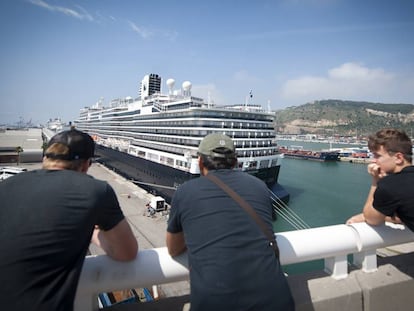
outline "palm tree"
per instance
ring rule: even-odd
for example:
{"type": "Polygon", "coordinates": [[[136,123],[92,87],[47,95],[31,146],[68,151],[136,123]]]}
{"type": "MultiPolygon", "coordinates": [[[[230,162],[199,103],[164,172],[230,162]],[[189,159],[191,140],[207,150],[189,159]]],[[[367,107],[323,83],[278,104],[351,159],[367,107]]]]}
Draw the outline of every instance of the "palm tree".
{"type": "Polygon", "coordinates": [[[48,146],[48,143],[47,142],[43,142],[42,146],[41,147],[43,151],[43,156],[48,146]]]}
{"type": "Polygon", "coordinates": [[[19,166],[20,160],[20,153],[24,151],[22,147],[21,146],[17,146],[15,150],[17,154],[17,166],[19,166]]]}

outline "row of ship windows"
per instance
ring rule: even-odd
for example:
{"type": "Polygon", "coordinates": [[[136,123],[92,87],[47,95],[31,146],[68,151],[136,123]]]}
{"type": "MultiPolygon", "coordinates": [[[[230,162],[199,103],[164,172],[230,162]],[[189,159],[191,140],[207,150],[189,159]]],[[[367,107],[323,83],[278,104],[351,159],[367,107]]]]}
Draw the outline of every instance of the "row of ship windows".
{"type": "MultiPolygon", "coordinates": [[[[166,143],[176,144],[197,147],[201,141],[198,139],[182,138],[174,136],[151,136],[149,140],[147,135],[139,133],[135,133],[131,132],[126,135],[119,135],[124,137],[127,136],[133,138],[133,139],[148,140],[166,143]]],[[[268,139],[259,139],[255,140],[235,140],[234,142],[236,148],[266,148],[274,146],[273,141],[268,139]]],[[[118,133],[111,133],[112,135],[116,135],[118,133]]],[[[232,137],[227,132],[226,134],[232,137]]]]}
{"type": "MultiPolygon", "coordinates": [[[[259,168],[265,168],[269,166],[269,164],[270,160],[261,160],[259,164],[259,168]]],[[[248,168],[252,169],[253,168],[257,168],[257,161],[249,161],[247,167],[248,168]]],[[[238,163],[238,167],[242,169],[242,168],[246,168],[246,163],[240,162],[238,163]]]]}
{"type": "MultiPolygon", "coordinates": [[[[164,156],[160,156],[159,158],[159,162],[168,165],[172,167],[174,167],[174,159],[169,157],[164,156]]],[[[178,160],[175,161],[175,165],[184,168],[190,168],[191,164],[191,162],[189,158],[188,161],[184,161],[178,160]]],[[[269,166],[270,160],[262,160],[259,164],[259,168],[265,168],[269,166]]],[[[249,161],[247,167],[250,168],[256,168],[257,166],[258,161],[249,161]]],[[[144,157],[146,156],[145,152],[141,150],[135,150],[135,154],[139,156],[144,157]]],[[[157,161],[158,156],[159,155],[153,154],[147,154],[148,158],[152,158],[157,161]]],[[[238,165],[239,169],[246,168],[246,163],[242,162],[239,162],[238,165]]],[[[275,166],[277,164],[277,160],[272,160],[272,166],[275,166]]],[[[246,157],[246,155],[243,156],[246,157]]]]}
{"type": "MultiPolygon", "coordinates": [[[[204,135],[199,136],[200,139],[188,138],[184,138],[175,136],[158,135],[149,137],[149,136],[142,133],[138,133],[132,132],[124,133],[105,131],[106,132],[97,133],[97,136],[103,137],[117,137],[122,138],[129,137],[130,139],[134,139],[152,141],[156,142],[174,144],[198,147],[200,140],[204,135]]],[[[266,148],[275,147],[276,145],[275,141],[268,138],[258,138],[253,140],[253,136],[251,140],[234,140],[235,148],[266,148]]],[[[233,136],[229,133],[224,133],[231,137],[233,136]]]]}
{"type": "Polygon", "coordinates": [[[160,128],[183,127],[187,127],[191,128],[198,127],[210,127],[232,129],[257,129],[264,130],[262,129],[274,130],[273,123],[265,122],[240,122],[222,121],[200,120],[182,120],[176,121],[148,122],[143,122],[123,121],[121,122],[117,121],[100,122],[92,123],[94,124],[89,123],[90,126],[99,127],[105,126],[112,127],[153,127],[160,128]]]}
{"type": "MultiPolygon", "coordinates": [[[[176,146],[168,145],[160,145],[143,141],[134,140],[131,144],[138,146],[145,147],[158,150],[176,154],[181,155],[185,154],[184,153],[183,149],[187,149],[176,146]]],[[[268,149],[252,150],[238,150],[237,152],[237,156],[240,157],[261,156],[265,156],[277,154],[278,152],[277,148],[266,148],[268,149]]],[[[198,145],[194,145],[195,148],[198,145]]]]}
{"type": "MultiPolygon", "coordinates": [[[[172,167],[174,167],[174,159],[169,157],[164,156],[160,156],[160,160],[159,158],[160,163],[166,164],[172,167]]],[[[190,168],[191,164],[191,162],[187,162],[179,160],[176,160],[176,165],[181,167],[190,168]]],[[[144,151],[140,150],[136,150],[135,153],[137,155],[141,157],[146,157],[146,153],[144,151]]],[[[147,154],[148,158],[152,158],[155,160],[157,160],[158,155],[150,153],[152,154],[147,154]]],[[[146,144],[142,144],[146,147],[147,147],[146,144]]],[[[133,151],[136,148],[132,148],[133,151]]]]}
{"type": "MultiPolygon", "coordinates": [[[[88,120],[98,119],[105,118],[120,118],[131,121],[135,119],[144,120],[158,119],[167,118],[178,118],[187,117],[201,118],[240,119],[263,121],[273,121],[273,116],[270,116],[258,114],[243,112],[228,111],[206,110],[180,111],[182,112],[169,112],[157,114],[141,115],[139,110],[131,110],[133,111],[115,112],[111,112],[103,114],[88,114],[87,116],[88,120]]],[[[189,107],[186,104],[184,108],[189,107]]]]}
{"type": "MultiPolygon", "coordinates": [[[[166,129],[144,128],[140,128],[138,133],[137,128],[123,127],[121,131],[114,132],[112,127],[100,127],[94,129],[99,131],[100,128],[104,132],[122,135],[124,132],[128,135],[133,135],[134,133],[149,134],[163,135],[186,136],[196,136],[203,137],[207,135],[211,130],[207,131],[206,129],[199,130],[177,129],[166,129]]],[[[275,132],[271,131],[253,131],[255,130],[247,131],[233,131],[217,129],[217,132],[223,133],[227,135],[232,138],[244,138],[248,139],[255,138],[275,138],[275,132]]]]}
{"type": "MultiPolygon", "coordinates": [[[[203,137],[207,135],[210,131],[204,130],[195,130],[191,131],[187,130],[178,130],[176,129],[168,130],[148,129],[144,129],[139,132],[144,133],[160,135],[184,136],[192,136],[190,137],[196,136],[203,137]]],[[[275,132],[266,132],[248,131],[250,132],[244,131],[228,131],[222,130],[224,131],[216,131],[226,135],[232,138],[245,138],[249,139],[254,138],[275,138],[275,132]]],[[[135,133],[133,132],[127,132],[130,133],[135,133]]]]}

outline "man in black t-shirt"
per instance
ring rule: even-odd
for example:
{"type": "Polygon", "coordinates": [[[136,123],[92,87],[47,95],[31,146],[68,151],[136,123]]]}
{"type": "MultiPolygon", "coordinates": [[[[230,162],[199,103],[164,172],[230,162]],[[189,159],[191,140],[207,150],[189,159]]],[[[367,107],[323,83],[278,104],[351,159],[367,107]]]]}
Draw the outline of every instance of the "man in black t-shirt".
{"type": "Polygon", "coordinates": [[[247,201],[272,233],[272,208],[268,188],[261,180],[244,172],[233,170],[237,163],[235,150],[232,140],[227,136],[220,134],[210,134],[203,139],[199,147],[199,164],[202,177],[188,181],[177,189],[172,200],[167,230],[166,242],[170,255],[176,256],[188,249],[191,291],[190,300],[192,311],[211,310],[263,310],[294,310],[294,302],[285,276],[281,268],[280,263],[266,237],[250,215],[234,200],[213,182],[204,176],[210,174],[220,179],[247,201]]]}
{"type": "Polygon", "coordinates": [[[85,133],[75,130],[57,133],[49,142],[43,161],[43,169],[21,173],[0,183],[0,292],[1,310],[73,310],[73,303],[81,270],[87,250],[91,241],[104,249],[109,256],[116,260],[127,261],[134,259],[137,255],[138,245],[129,225],[124,217],[113,189],[106,182],[97,180],[86,174],[94,153],[94,143],[91,137],[85,133]]]}
{"type": "Polygon", "coordinates": [[[412,144],[411,140],[405,132],[394,129],[384,129],[369,137],[368,145],[370,150],[373,154],[373,162],[368,165],[368,172],[372,177],[372,184],[362,213],[354,216],[347,220],[347,224],[364,221],[372,225],[379,225],[387,221],[399,223],[400,222],[404,223],[411,231],[414,231],[414,167],[412,164],[412,144]]]}

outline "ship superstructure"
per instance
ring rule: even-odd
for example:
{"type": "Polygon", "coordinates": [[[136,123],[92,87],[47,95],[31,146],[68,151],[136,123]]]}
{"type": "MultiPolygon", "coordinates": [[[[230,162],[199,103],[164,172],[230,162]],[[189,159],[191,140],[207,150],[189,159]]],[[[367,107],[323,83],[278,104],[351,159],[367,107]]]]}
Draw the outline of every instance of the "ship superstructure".
{"type": "Polygon", "coordinates": [[[234,141],[238,158],[238,169],[251,173],[264,181],[271,187],[277,182],[280,166],[279,162],[280,156],[276,142],[273,122],[274,113],[266,112],[258,106],[243,105],[219,107],[191,95],[191,82],[185,81],[180,90],[174,90],[175,80],[167,79],[168,94],[161,94],[161,77],[152,73],[144,77],[140,85],[139,97],[134,99],[130,97],[114,100],[106,108],[101,101],[93,106],[82,109],[79,119],[74,122],[78,129],[88,132],[97,141],[97,154],[104,163],[126,173],[128,177],[146,184],[152,184],[161,195],[165,196],[168,201],[176,187],[188,179],[199,176],[197,157],[198,146],[203,137],[210,133],[217,132],[228,135],[234,141]]]}

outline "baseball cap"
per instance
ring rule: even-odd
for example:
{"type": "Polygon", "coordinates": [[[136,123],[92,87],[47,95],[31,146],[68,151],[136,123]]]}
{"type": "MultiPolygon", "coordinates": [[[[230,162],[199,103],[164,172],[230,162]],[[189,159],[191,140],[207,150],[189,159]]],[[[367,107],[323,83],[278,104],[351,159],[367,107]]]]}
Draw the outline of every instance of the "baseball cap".
{"type": "Polygon", "coordinates": [[[60,144],[64,145],[68,147],[69,151],[68,153],[60,154],[49,152],[44,155],[48,158],[72,161],[70,160],[87,159],[94,157],[95,144],[93,140],[90,135],[78,130],[72,129],[70,130],[60,132],[52,137],[48,143],[47,149],[54,144],[60,144]]]}
{"type": "Polygon", "coordinates": [[[228,153],[234,153],[235,149],[234,144],[231,138],[226,135],[217,133],[213,133],[208,135],[204,137],[199,146],[198,152],[201,154],[213,157],[226,157],[228,153]]]}

